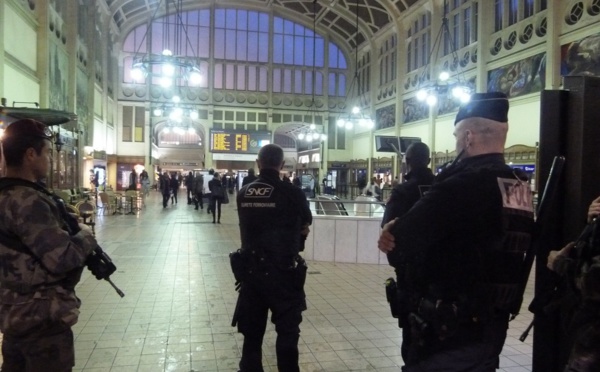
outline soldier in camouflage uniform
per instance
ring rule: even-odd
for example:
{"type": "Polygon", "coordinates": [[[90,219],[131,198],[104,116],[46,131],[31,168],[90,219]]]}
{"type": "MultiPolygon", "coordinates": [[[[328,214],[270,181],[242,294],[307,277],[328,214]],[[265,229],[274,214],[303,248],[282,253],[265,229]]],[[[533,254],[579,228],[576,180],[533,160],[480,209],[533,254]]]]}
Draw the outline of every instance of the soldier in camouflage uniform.
{"type": "Polygon", "coordinates": [[[49,192],[37,182],[48,174],[51,157],[51,133],[44,124],[28,119],[22,119],[10,124],[6,129],[2,141],[3,155],[6,165],[6,177],[0,180],[0,284],[0,329],[3,334],[2,350],[3,360],[2,371],[70,371],[74,365],[74,348],[72,327],[78,320],[80,302],[75,294],[74,287],[79,281],[86,259],[97,244],[88,226],[80,224],[81,230],[72,236],[61,215],[61,211],[49,192]]]}

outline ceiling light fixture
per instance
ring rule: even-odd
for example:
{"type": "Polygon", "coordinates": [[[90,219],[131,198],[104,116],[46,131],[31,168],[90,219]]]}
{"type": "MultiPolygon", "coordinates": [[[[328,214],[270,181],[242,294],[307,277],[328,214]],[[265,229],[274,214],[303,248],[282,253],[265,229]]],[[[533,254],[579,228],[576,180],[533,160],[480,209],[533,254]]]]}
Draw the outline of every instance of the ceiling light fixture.
{"type": "Polygon", "coordinates": [[[202,82],[202,75],[197,61],[198,59],[191,43],[181,16],[182,0],[172,0],[175,10],[174,14],[170,14],[169,5],[170,0],[160,0],[134,56],[130,75],[135,82],[142,83],[149,77],[153,78],[151,82],[157,84],[166,89],[176,85],[180,86],[186,84],[197,86],[202,82]],[[158,11],[163,3],[165,4],[165,15],[163,23],[162,38],[165,42],[165,47],[160,54],[151,53],[152,41],[147,49],[149,51],[145,54],[138,53],[147,41],[148,33],[154,24],[158,11]],[[190,57],[185,55],[186,46],[194,56],[190,57]]]}

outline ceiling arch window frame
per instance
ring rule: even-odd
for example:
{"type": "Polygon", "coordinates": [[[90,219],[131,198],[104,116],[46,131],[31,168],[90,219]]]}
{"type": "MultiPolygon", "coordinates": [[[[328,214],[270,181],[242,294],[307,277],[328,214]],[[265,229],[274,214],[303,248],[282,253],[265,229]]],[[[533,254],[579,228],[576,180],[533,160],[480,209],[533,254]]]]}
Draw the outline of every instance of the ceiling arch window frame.
{"type": "MultiPolygon", "coordinates": [[[[380,86],[386,85],[396,80],[397,46],[398,48],[397,37],[396,33],[392,33],[382,41],[382,43],[379,49],[380,78],[379,82],[380,86]]],[[[362,93],[368,92],[367,88],[362,88],[363,92],[362,93]]]]}
{"type": "Polygon", "coordinates": [[[407,47],[406,48],[407,57],[410,56],[407,65],[407,73],[413,72],[429,64],[429,52],[431,44],[431,20],[432,16],[430,11],[425,11],[418,15],[411,23],[408,33],[407,47]]]}
{"type": "Polygon", "coordinates": [[[498,32],[504,29],[512,26],[524,20],[532,17],[541,12],[545,11],[547,8],[547,0],[495,0],[494,7],[494,32],[498,32]]]}
{"type": "MultiPolygon", "coordinates": [[[[268,71],[262,67],[265,63],[286,70],[285,74],[291,74],[291,79],[283,79],[291,85],[281,88],[282,92],[311,95],[314,88],[317,95],[324,95],[328,84],[327,75],[330,69],[336,70],[336,85],[342,86],[335,94],[345,96],[338,91],[345,91],[345,78],[340,78],[340,74],[347,74],[347,58],[342,49],[327,36],[316,32],[317,56],[315,60],[317,67],[317,85],[307,84],[308,70],[312,68],[312,30],[285,17],[265,12],[227,7],[197,9],[183,12],[184,20],[194,19],[194,27],[204,27],[202,43],[207,44],[197,52],[203,51],[200,63],[202,72],[206,77],[201,87],[206,88],[210,86],[216,89],[232,89],[240,91],[255,91],[266,92],[270,90],[276,91],[268,71]],[[275,40],[273,31],[275,22],[279,22],[297,38],[292,44],[296,52],[291,64],[275,62],[275,40]]],[[[154,38],[162,31],[163,18],[156,18],[162,21],[156,24],[144,23],[133,28],[125,37],[122,50],[123,76],[122,83],[135,84],[130,73],[135,52],[144,52],[162,45],[160,42],[141,41],[147,32],[154,38]]]]}
{"type": "Polygon", "coordinates": [[[452,50],[459,50],[472,44],[477,41],[477,28],[479,5],[477,1],[465,2],[463,1],[459,2],[455,0],[452,2],[447,14],[449,24],[449,28],[454,46],[450,46],[450,40],[445,33],[443,43],[444,56],[446,56],[452,52],[452,50]]]}

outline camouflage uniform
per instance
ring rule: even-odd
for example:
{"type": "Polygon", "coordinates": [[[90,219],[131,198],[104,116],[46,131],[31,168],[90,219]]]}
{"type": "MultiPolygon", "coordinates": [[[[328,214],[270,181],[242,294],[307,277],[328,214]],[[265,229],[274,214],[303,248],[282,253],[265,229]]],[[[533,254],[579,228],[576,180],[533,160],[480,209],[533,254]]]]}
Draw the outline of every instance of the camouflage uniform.
{"type": "MultiPolygon", "coordinates": [[[[8,186],[0,192],[0,242],[0,329],[4,336],[2,350],[4,359],[2,370],[11,371],[69,371],[74,364],[73,335],[71,328],[78,320],[80,302],[75,294],[74,287],[79,281],[86,259],[96,245],[94,237],[85,229],[72,236],[68,232],[57,205],[51,197],[35,188],[24,186],[8,186]]],[[[0,179],[0,187],[10,179],[0,179]]]]}

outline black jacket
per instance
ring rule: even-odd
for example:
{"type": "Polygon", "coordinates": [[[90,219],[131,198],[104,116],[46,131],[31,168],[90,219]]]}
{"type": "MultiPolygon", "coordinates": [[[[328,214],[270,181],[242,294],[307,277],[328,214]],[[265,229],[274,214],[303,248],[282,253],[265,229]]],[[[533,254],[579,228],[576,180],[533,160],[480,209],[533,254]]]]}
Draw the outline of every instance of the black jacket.
{"type": "Polygon", "coordinates": [[[396,248],[387,255],[391,266],[409,265],[406,281],[418,293],[440,299],[455,299],[460,296],[477,296],[485,286],[489,301],[494,302],[494,294],[490,293],[499,284],[510,286],[520,285],[523,253],[528,248],[533,230],[533,207],[530,189],[525,179],[517,178],[516,171],[505,165],[503,154],[485,154],[464,159],[441,173],[429,191],[403,216],[397,221],[391,231],[395,238],[396,248]]]}
{"type": "Polygon", "coordinates": [[[424,167],[412,170],[405,177],[407,181],[394,187],[389,200],[386,205],[385,211],[381,226],[383,227],[386,223],[407,213],[413,206],[429,189],[434,180],[434,176],[432,172],[429,168],[424,167]]]}
{"type": "Polygon", "coordinates": [[[247,176],[243,178],[242,182],[242,186],[244,186],[256,180],[257,178],[257,176],[253,174],[248,174],[247,176]]]}
{"type": "Polygon", "coordinates": [[[253,182],[243,187],[239,192],[237,198],[237,204],[240,226],[242,249],[254,250],[268,258],[272,258],[278,262],[290,262],[303,247],[302,226],[312,224],[312,216],[306,196],[301,190],[289,183],[281,181],[277,170],[266,169],[261,171],[259,177],[253,182]]]}

